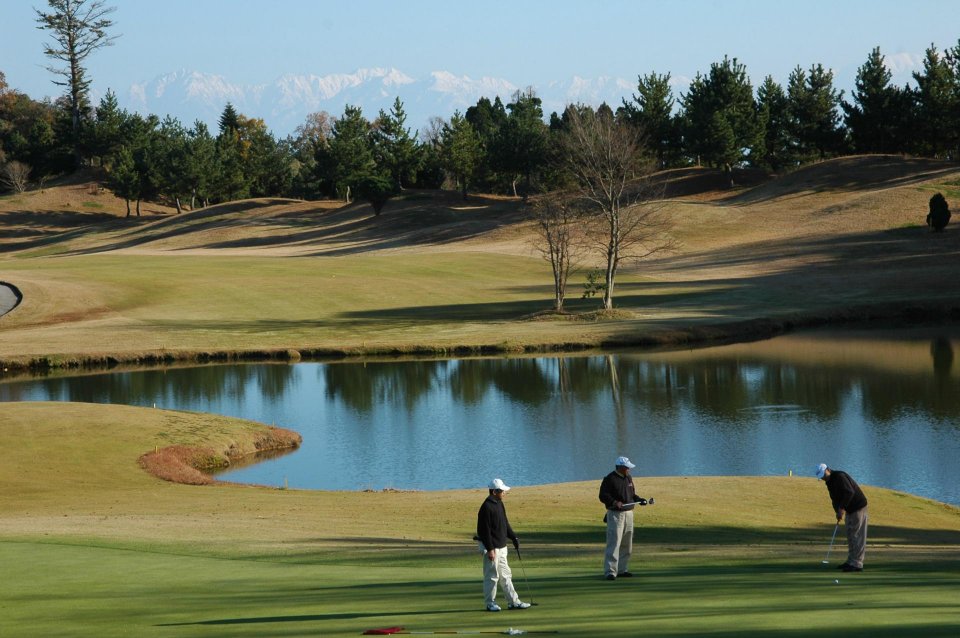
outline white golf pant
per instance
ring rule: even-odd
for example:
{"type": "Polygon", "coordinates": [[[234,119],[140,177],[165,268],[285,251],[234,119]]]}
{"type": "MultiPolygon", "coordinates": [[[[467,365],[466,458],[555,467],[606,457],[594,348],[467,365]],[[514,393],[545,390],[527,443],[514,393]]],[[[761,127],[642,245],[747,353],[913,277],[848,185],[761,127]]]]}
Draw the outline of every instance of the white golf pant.
{"type": "Polygon", "coordinates": [[[606,545],[604,569],[606,575],[615,575],[628,571],[632,550],[634,527],[634,514],[632,510],[622,511],[608,510],[606,515],[607,521],[606,545]]]}
{"type": "Polygon", "coordinates": [[[496,549],[494,560],[488,559],[486,552],[481,543],[480,548],[482,552],[485,604],[489,605],[495,602],[498,584],[502,587],[508,604],[515,605],[521,602],[512,583],[512,572],[507,562],[508,548],[504,547],[496,549]]]}

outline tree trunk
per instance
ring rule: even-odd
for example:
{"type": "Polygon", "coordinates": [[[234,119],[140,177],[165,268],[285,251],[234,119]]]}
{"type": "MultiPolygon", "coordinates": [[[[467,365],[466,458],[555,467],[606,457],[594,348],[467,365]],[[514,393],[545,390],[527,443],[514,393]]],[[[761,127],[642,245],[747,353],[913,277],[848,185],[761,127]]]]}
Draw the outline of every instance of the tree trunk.
{"type": "Polygon", "coordinates": [[[131,215],[130,201],[129,198],[125,198],[126,208],[126,216],[128,219],[131,215]]]}
{"type": "Polygon", "coordinates": [[[175,200],[177,212],[178,216],[182,211],[181,204],[179,196],[175,196],[175,200]]]}
{"type": "Polygon", "coordinates": [[[516,197],[518,196],[517,188],[517,184],[518,178],[514,177],[511,182],[513,196],[516,197]]]}
{"type": "Polygon", "coordinates": [[[608,270],[606,282],[606,288],[604,292],[603,303],[603,308],[610,311],[613,307],[613,293],[614,279],[612,273],[608,270]]]}
{"type": "Polygon", "coordinates": [[[140,206],[141,200],[138,198],[136,202],[136,209],[137,217],[141,217],[141,211],[140,206]]]}

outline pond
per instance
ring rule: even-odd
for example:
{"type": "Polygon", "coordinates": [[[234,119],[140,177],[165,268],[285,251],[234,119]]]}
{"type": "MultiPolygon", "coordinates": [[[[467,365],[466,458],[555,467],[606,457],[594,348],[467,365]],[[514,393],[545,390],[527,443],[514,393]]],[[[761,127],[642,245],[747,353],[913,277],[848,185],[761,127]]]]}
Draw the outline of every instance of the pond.
{"type": "Polygon", "coordinates": [[[683,475],[809,475],[818,461],[850,472],[860,483],[890,487],[960,506],[960,386],[954,356],[960,346],[960,327],[874,332],[807,332],[758,342],[670,352],[621,352],[610,355],[208,366],[0,381],[0,401],[83,401],[202,411],[246,418],[293,429],[304,435],[298,451],[232,469],[219,478],[234,481],[312,489],[437,489],[481,487],[497,475],[513,486],[600,479],[622,453],[637,463],[638,489],[642,494],[642,476],[683,475]]]}

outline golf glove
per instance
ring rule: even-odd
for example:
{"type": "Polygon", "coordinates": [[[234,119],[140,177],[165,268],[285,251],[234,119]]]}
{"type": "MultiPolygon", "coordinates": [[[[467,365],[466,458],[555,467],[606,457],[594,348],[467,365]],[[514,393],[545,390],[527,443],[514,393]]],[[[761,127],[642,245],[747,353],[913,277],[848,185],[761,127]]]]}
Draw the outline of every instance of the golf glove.
{"type": "Polygon", "coordinates": [[[647,500],[644,498],[638,497],[635,503],[640,505],[643,506],[647,505],[647,500]]]}
{"type": "Polygon", "coordinates": [[[515,550],[519,551],[519,539],[516,537],[512,539],[513,545],[515,548],[515,550]]]}

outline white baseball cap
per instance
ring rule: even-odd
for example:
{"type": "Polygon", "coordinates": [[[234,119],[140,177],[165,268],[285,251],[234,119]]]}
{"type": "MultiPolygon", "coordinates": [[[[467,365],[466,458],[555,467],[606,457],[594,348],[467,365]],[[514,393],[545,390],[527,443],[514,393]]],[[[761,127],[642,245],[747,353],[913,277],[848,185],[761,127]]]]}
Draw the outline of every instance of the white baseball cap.
{"type": "Polygon", "coordinates": [[[821,463],[817,466],[815,474],[818,480],[823,478],[827,469],[827,464],[821,463]]]}
{"type": "Polygon", "coordinates": [[[494,478],[487,487],[492,490],[503,491],[505,492],[510,490],[511,488],[504,483],[501,478],[494,478]]]}
{"type": "Polygon", "coordinates": [[[616,459],[615,464],[617,466],[622,466],[631,469],[637,466],[631,462],[630,462],[629,458],[625,456],[621,456],[616,459]]]}

